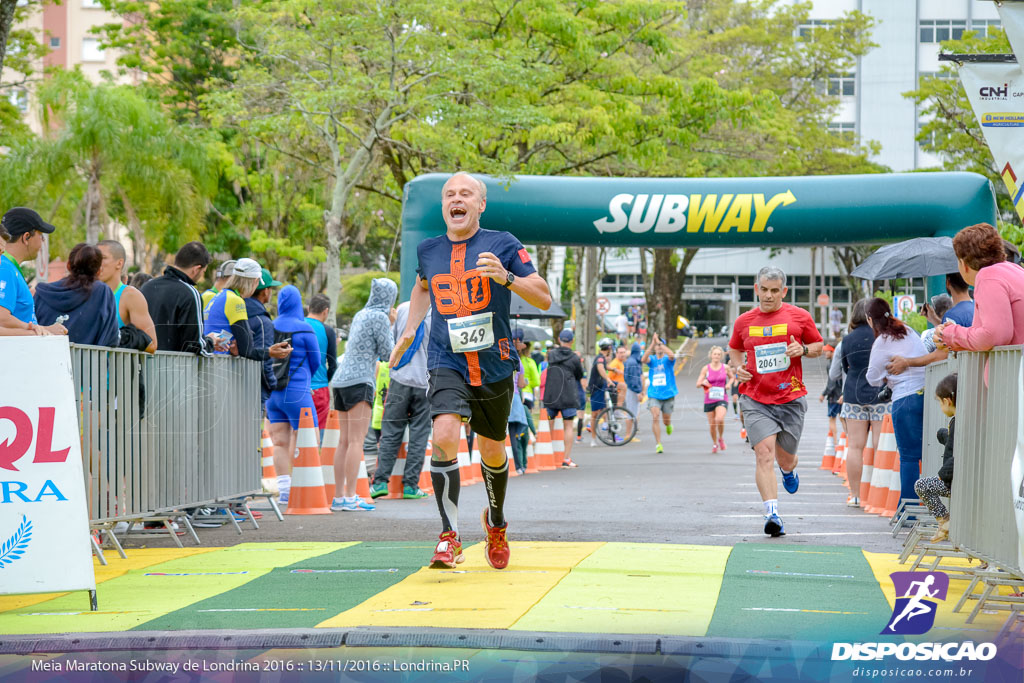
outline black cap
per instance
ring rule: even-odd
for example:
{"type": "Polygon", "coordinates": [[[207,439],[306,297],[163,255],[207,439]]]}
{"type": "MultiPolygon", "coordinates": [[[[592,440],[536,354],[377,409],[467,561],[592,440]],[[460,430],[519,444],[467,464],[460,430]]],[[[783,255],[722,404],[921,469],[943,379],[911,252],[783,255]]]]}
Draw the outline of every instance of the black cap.
{"type": "Polygon", "coordinates": [[[47,233],[52,233],[56,230],[53,225],[46,223],[36,211],[23,207],[17,207],[9,210],[2,216],[2,224],[13,240],[30,231],[37,231],[47,233]]]}

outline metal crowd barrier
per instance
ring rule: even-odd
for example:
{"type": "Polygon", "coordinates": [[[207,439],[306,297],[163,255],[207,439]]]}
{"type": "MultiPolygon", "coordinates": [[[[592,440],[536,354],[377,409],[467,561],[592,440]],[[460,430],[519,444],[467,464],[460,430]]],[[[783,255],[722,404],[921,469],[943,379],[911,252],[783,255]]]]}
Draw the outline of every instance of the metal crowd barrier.
{"type": "Polygon", "coordinates": [[[995,566],[1019,576],[1023,576],[1018,554],[1019,536],[1015,521],[1010,486],[1011,464],[1016,443],[1019,418],[1020,373],[1023,346],[998,347],[990,352],[962,352],[957,354],[956,364],[958,373],[957,408],[954,453],[954,476],[951,499],[949,537],[954,545],[995,566]]]}
{"type": "Polygon", "coordinates": [[[936,476],[941,466],[945,446],[937,440],[936,435],[939,429],[948,425],[948,418],[942,413],[939,403],[935,398],[935,390],[938,383],[949,374],[956,371],[956,362],[950,358],[927,366],[924,393],[924,407],[922,466],[922,477],[936,476]]]}
{"type": "Polygon", "coordinates": [[[82,436],[82,450],[91,523],[133,519],[253,495],[262,491],[260,461],[260,363],[230,357],[198,358],[192,354],[161,352],[151,355],[134,351],[72,344],[72,362],[82,436]]]}

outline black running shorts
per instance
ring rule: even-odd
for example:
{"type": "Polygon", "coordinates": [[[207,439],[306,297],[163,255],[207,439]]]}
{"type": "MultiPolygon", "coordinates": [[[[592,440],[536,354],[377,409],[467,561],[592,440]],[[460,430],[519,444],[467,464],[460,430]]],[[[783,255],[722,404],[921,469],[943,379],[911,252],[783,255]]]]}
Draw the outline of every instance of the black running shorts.
{"type": "Polygon", "coordinates": [[[475,433],[491,440],[505,442],[514,386],[512,375],[496,382],[479,386],[470,386],[458,371],[448,368],[437,368],[429,371],[428,398],[432,419],[443,414],[456,414],[468,422],[475,433]]]}
{"type": "Polygon", "coordinates": [[[375,399],[374,388],[367,384],[358,384],[353,386],[338,388],[333,388],[334,406],[336,410],[343,412],[347,412],[351,410],[361,402],[366,402],[372,407],[375,399]]]}

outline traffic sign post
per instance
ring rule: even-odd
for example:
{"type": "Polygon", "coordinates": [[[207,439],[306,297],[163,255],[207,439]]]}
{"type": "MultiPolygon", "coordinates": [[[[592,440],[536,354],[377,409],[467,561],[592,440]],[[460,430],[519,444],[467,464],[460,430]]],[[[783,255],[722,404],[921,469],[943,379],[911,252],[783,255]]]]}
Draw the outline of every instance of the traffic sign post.
{"type": "Polygon", "coordinates": [[[596,312],[600,315],[605,315],[609,313],[611,309],[611,304],[610,300],[604,297],[596,298],[596,312]]]}

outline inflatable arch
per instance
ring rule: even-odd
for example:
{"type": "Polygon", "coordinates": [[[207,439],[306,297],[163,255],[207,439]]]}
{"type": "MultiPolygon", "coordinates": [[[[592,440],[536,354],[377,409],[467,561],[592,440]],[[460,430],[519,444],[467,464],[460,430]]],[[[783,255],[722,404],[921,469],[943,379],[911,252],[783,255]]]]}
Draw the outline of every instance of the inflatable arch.
{"type": "MultiPolygon", "coordinates": [[[[510,182],[479,175],[488,187],[487,206],[480,223],[484,228],[509,231],[526,244],[667,247],[808,246],[890,242],[920,236],[953,235],[964,226],[981,222],[996,223],[995,195],[989,179],[974,173],[940,173],[748,178],[620,178],[517,176],[510,182]]],[[[416,178],[405,186],[402,216],[401,297],[407,298],[415,280],[417,243],[445,231],[441,208],[441,189],[450,174],[428,174],[416,178]]]]}

